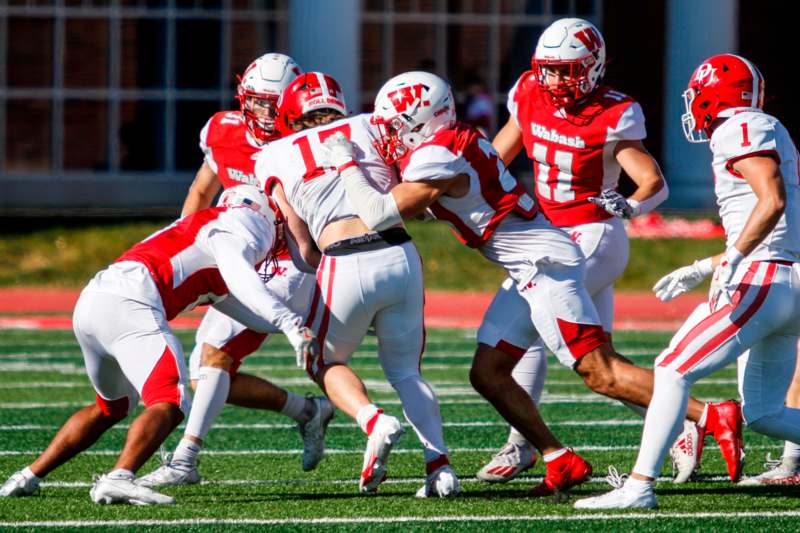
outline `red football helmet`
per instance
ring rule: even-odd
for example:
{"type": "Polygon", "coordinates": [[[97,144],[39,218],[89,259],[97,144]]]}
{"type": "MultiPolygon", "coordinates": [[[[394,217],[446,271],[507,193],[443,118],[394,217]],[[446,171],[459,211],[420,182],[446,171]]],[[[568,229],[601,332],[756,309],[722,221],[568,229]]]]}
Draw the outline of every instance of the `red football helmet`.
{"type": "Polygon", "coordinates": [[[347,115],[347,109],[342,90],[338,82],[329,75],[319,72],[308,72],[297,77],[283,92],[278,101],[278,128],[284,136],[294,132],[291,126],[292,122],[312,111],[326,109],[337,111],[343,115],[347,115]]]}
{"type": "Polygon", "coordinates": [[[730,116],[732,108],[762,108],[764,97],[764,79],[755,65],[746,59],[732,54],[719,54],[707,59],[695,70],[683,95],[686,112],[682,116],[682,124],[685,136],[691,142],[704,142],[709,140],[712,125],[716,118],[730,116]]]}

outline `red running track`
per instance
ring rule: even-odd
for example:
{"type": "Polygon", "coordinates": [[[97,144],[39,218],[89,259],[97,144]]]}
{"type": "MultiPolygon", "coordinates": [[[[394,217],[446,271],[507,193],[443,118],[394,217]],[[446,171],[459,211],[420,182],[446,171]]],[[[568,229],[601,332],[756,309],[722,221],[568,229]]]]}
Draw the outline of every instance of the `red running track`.
{"type": "MultiPolygon", "coordinates": [[[[71,329],[71,312],[81,290],[75,289],[45,288],[0,288],[0,316],[0,328],[59,329],[71,329]]],[[[705,299],[704,295],[688,294],[668,303],[661,303],[649,292],[621,292],[616,295],[615,329],[676,330],[693,309],[705,299]]],[[[426,296],[425,314],[426,326],[433,327],[476,328],[480,325],[481,318],[492,298],[492,293],[444,291],[427,291],[426,296]]],[[[198,325],[203,312],[202,308],[175,318],[171,323],[175,328],[192,328],[198,325]]]]}

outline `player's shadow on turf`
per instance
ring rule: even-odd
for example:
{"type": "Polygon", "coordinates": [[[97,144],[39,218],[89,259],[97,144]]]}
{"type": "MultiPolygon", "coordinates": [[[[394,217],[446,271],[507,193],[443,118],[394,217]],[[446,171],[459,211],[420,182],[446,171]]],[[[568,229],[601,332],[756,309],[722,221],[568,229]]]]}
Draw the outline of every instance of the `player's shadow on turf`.
{"type": "Polygon", "coordinates": [[[677,495],[681,496],[701,494],[734,495],[747,495],[753,497],[778,496],[783,497],[791,496],[796,497],[800,496],[800,486],[782,485],[740,486],[732,484],[710,487],[700,487],[660,486],[656,487],[656,491],[657,495],[677,495]]]}

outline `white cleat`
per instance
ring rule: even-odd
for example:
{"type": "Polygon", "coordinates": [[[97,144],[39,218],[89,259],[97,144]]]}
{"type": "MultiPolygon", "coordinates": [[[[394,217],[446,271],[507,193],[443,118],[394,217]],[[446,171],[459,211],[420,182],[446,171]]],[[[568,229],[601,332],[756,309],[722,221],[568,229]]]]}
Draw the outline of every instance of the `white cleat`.
{"type": "Polygon", "coordinates": [[[390,452],[405,431],[396,417],[380,414],[368,439],[359,485],[360,492],[365,493],[375,492],[377,488],[386,478],[388,457],[390,452]]]}
{"type": "Polygon", "coordinates": [[[764,467],[768,470],[757,476],[739,481],[738,485],[745,486],[770,485],[796,485],[800,484],[800,458],[784,457],[779,460],[772,459],[768,453],[764,467]]]}
{"type": "Polygon", "coordinates": [[[314,470],[323,457],[325,448],[325,436],[327,427],[334,414],[335,409],[332,403],[326,397],[314,397],[310,398],[315,404],[316,410],[312,418],[305,423],[298,426],[300,433],[302,437],[304,446],[302,458],[302,470],[307,471],[314,470]]]}
{"type": "Polygon", "coordinates": [[[670,449],[669,454],[672,460],[674,477],[673,482],[679,484],[687,482],[700,467],[700,459],[703,447],[704,431],[696,426],[694,422],[686,420],[684,423],[684,429],[670,449]]]}
{"type": "Polygon", "coordinates": [[[537,456],[533,446],[527,443],[521,445],[509,442],[508,441],[492,459],[477,472],[476,477],[483,481],[491,483],[504,483],[516,477],[523,472],[533,466],[536,462],[537,456]]]}
{"type": "Polygon", "coordinates": [[[14,497],[31,496],[39,489],[40,478],[27,479],[20,470],[11,475],[7,481],[0,488],[0,497],[14,497]]]}
{"type": "Polygon", "coordinates": [[[442,498],[455,496],[459,494],[461,490],[460,483],[458,478],[450,465],[444,465],[428,475],[424,485],[416,493],[416,498],[438,497],[442,498]]]}
{"type": "Polygon", "coordinates": [[[196,465],[174,461],[172,459],[172,454],[164,454],[162,457],[162,466],[150,473],[135,480],[135,484],[143,487],[152,488],[193,484],[199,483],[201,478],[196,465]]]}
{"type": "Polygon", "coordinates": [[[658,507],[657,501],[651,483],[646,485],[646,488],[634,487],[630,480],[626,480],[627,476],[620,476],[614,467],[610,465],[607,480],[615,489],[611,491],[597,496],[577,500],[573,507],[577,509],[630,509],[634,508],[645,509],[653,509],[658,507]]]}
{"type": "Polygon", "coordinates": [[[134,483],[132,479],[128,479],[110,478],[106,476],[101,476],[95,483],[90,491],[90,496],[93,502],[101,504],[112,504],[125,503],[137,505],[166,504],[173,504],[174,500],[172,497],[156,492],[146,487],[134,483]]]}

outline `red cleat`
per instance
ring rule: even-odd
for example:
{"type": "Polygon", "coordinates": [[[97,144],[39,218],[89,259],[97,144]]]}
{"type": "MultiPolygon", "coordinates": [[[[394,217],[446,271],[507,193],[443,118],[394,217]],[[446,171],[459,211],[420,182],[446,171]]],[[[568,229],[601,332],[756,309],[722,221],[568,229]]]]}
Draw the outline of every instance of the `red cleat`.
{"type": "Polygon", "coordinates": [[[556,459],[546,464],[546,474],[542,483],[529,491],[529,495],[535,497],[545,496],[564,492],[577,485],[589,480],[592,474],[592,466],[580,456],[575,453],[572,449],[568,449],[568,451],[556,459]]]}
{"type": "Polygon", "coordinates": [[[718,444],[723,457],[726,463],[729,476],[732,482],[738,482],[741,476],[744,456],[744,444],[742,434],[742,416],[740,402],[733,400],[709,404],[705,429],[707,434],[711,434],[718,444]]]}

